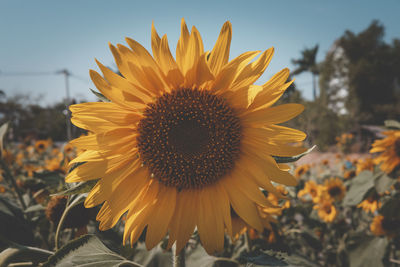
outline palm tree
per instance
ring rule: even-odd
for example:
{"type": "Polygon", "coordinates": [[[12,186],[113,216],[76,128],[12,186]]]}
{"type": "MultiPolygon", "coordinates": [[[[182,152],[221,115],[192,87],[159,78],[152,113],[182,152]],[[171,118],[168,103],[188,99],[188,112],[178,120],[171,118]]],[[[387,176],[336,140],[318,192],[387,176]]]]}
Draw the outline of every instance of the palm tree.
{"type": "Polygon", "coordinates": [[[292,75],[297,75],[304,72],[311,72],[312,76],[313,84],[313,95],[314,101],[316,98],[316,77],[319,73],[319,70],[318,65],[316,61],[316,57],[318,50],[319,47],[318,44],[314,46],[316,47],[310,48],[305,48],[305,49],[301,51],[302,56],[300,59],[296,59],[292,60],[292,63],[298,67],[293,71],[292,75]]]}

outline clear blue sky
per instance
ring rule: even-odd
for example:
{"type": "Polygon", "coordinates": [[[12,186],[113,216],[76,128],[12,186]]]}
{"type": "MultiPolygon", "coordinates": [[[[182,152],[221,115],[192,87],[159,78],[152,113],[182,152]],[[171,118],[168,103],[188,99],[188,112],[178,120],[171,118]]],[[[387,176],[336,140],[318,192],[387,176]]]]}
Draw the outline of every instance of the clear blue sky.
{"type": "MultiPolygon", "coordinates": [[[[266,49],[274,45],[275,54],[270,66],[258,83],[264,82],[276,72],[285,67],[293,69],[291,59],[298,57],[303,48],[321,44],[317,60],[322,60],[332,44],[347,29],[358,32],[366,28],[373,19],[378,19],[386,28],[386,40],[390,41],[394,38],[400,38],[400,0],[372,1],[361,0],[343,1],[299,0],[281,1],[277,0],[201,1],[114,1],[92,0],[78,1],[0,0],[0,71],[4,74],[12,72],[53,72],[66,68],[79,78],[71,78],[71,95],[79,99],[95,100],[88,88],[94,88],[87,71],[91,68],[97,69],[93,58],[97,58],[105,65],[115,67],[107,42],[122,43],[127,35],[150,49],[150,38],[151,22],[154,21],[159,34],[167,34],[171,48],[175,47],[180,31],[180,20],[183,16],[190,27],[194,25],[200,30],[207,51],[211,49],[224,22],[230,20],[233,26],[231,58],[245,51],[266,49]]],[[[39,103],[46,104],[62,99],[65,95],[64,82],[62,75],[26,76],[5,76],[0,73],[0,88],[10,95],[17,93],[30,93],[32,97],[43,95],[39,103]]],[[[311,78],[308,73],[298,77],[296,81],[304,96],[311,97],[311,78]]]]}

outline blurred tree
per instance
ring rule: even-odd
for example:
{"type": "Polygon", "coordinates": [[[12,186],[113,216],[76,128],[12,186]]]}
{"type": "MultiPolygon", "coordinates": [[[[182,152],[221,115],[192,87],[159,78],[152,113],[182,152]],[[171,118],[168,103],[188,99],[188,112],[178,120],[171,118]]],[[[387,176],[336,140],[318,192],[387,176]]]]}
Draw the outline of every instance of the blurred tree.
{"type": "MultiPolygon", "coordinates": [[[[5,122],[10,122],[10,127],[11,139],[18,141],[22,141],[25,137],[30,136],[40,139],[50,138],[55,141],[66,141],[65,107],[65,103],[61,101],[50,106],[44,107],[37,104],[33,103],[32,98],[26,95],[18,95],[11,97],[0,98],[0,125],[5,122]]],[[[75,131],[75,137],[79,136],[83,131],[77,128],[75,131]]]]}
{"type": "Polygon", "coordinates": [[[313,48],[307,48],[301,51],[302,56],[300,59],[296,59],[292,60],[292,63],[298,67],[292,72],[292,75],[296,75],[300,74],[304,72],[311,72],[312,76],[313,86],[313,99],[316,100],[316,78],[319,73],[319,69],[318,65],[316,61],[316,57],[318,50],[319,47],[317,43],[313,48]]]}
{"type": "Polygon", "coordinates": [[[350,31],[346,31],[343,36],[338,39],[328,53],[321,68],[320,83],[320,90],[321,100],[337,113],[342,114],[348,114],[350,119],[354,125],[365,124],[382,124],[385,119],[400,119],[400,95],[399,90],[400,70],[400,40],[395,39],[392,44],[385,43],[383,39],[384,35],[384,26],[377,21],[373,21],[368,28],[357,34],[350,31]]]}

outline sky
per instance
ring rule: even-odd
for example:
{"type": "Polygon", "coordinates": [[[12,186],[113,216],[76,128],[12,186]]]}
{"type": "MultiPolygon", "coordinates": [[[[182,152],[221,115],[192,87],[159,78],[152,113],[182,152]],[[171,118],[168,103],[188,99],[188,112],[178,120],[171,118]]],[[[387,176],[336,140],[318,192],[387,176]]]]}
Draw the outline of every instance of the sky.
{"type": "MultiPolygon", "coordinates": [[[[400,10],[400,0],[372,1],[365,0],[333,1],[309,0],[294,0],[282,1],[278,0],[182,1],[127,1],[80,0],[58,1],[0,0],[0,87],[9,97],[18,94],[29,94],[38,104],[47,105],[61,101],[66,95],[64,76],[56,73],[66,68],[72,75],[69,80],[71,96],[78,100],[96,101],[96,97],[92,95],[89,88],[96,89],[89,77],[89,69],[99,70],[94,62],[95,57],[108,67],[116,68],[108,43],[125,43],[124,38],[129,37],[136,40],[151,51],[151,25],[153,21],[160,36],[167,34],[171,49],[175,49],[180,32],[180,20],[184,17],[189,27],[194,25],[200,32],[206,50],[211,50],[225,21],[231,21],[233,28],[231,51],[231,59],[244,52],[252,50],[265,50],[272,46],[276,49],[274,56],[267,70],[256,84],[264,84],[273,74],[286,67],[294,69],[291,60],[299,57],[302,49],[319,44],[318,61],[323,60],[334,41],[347,30],[359,32],[368,27],[373,19],[379,20],[386,28],[385,40],[389,42],[394,38],[400,38],[400,25],[398,17],[400,10]]],[[[307,73],[296,77],[296,84],[306,98],[311,99],[311,74],[307,73]]]]}

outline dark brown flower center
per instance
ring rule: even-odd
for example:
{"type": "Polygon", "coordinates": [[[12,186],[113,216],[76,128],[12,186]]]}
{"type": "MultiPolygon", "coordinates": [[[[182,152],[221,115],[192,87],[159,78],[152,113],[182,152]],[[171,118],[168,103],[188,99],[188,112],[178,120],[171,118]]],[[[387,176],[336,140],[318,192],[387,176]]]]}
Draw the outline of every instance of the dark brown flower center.
{"type": "Polygon", "coordinates": [[[396,218],[390,218],[384,217],[384,218],[381,223],[382,228],[387,232],[397,232],[399,229],[400,231],[400,220],[396,218]]]}
{"type": "Polygon", "coordinates": [[[338,186],[335,186],[331,187],[328,191],[329,195],[333,197],[339,196],[342,193],[342,189],[338,186]]]}
{"type": "Polygon", "coordinates": [[[225,175],[232,169],[240,151],[241,129],[239,118],[235,114],[233,109],[221,98],[206,91],[195,89],[179,89],[170,93],[166,93],[160,97],[153,103],[148,105],[144,113],[144,118],[139,122],[138,129],[139,134],[137,138],[139,153],[143,162],[157,179],[167,186],[173,186],[179,189],[199,188],[212,184],[225,175]]]}
{"type": "Polygon", "coordinates": [[[394,146],[395,152],[398,157],[400,157],[400,138],[396,140],[394,146]]]}

